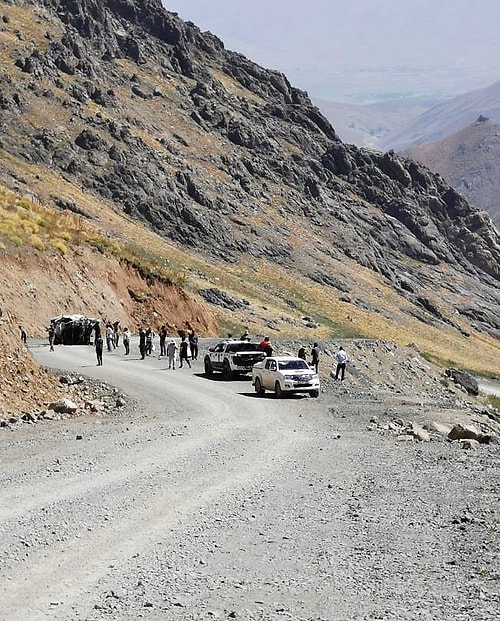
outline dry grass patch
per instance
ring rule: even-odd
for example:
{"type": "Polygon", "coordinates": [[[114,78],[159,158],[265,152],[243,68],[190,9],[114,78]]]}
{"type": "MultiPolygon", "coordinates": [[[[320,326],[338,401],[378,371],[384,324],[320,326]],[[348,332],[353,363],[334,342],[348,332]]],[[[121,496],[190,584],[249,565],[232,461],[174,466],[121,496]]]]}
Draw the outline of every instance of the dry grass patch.
{"type": "Polygon", "coordinates": [[[495,395],[490,395],[486,398],[490,405],[491,405],[498,411],[496,412],[500,412],[500,397],[494,396],[495,395]]]}
{"type": "Polygon", "coordinates": [[[283,148],[288,152],[292,154],[301,154],[303,151],[299,146],[295,144],[283,139],[279,139],[278,141],[283,148]]]}
{"type": "Polygon", "coordinates": [[[243,86],[230,76],[218,69],[214,68],[209,68],[208,70],[212,77],[218,81],[229,94],[243,98],[260,105],[265,105],[265,101],[259,96],[243,86]]]}
{"type": "Polygon", "coordinates": [[[135,75],[140,79],[142,85],[152,92],[155,87],[160,88],[164,96],[168,96],[171,100],[181,101],[185,97],[179,91],[185,88],[191,88],[195,86],[196,82],[186,77],[182,77],[177,74],[166,75],[162,73],[158,73],[158,67],[153,63],[149,63],[138,65],[134,62],[130,60],[121,58],[123,59],[115,59],[114,63],[122,72],[125,76],[128,74],[130,78],[135,75]]]}
{"type": "Polygon", "coordinates": [[[48,48],[50,42],[45,33],[49,33],[53,38],[58,39],[62,37],[62,30],[60,26],[51,21],[47,12],[42,8],[38,8],[28,5],[10,4],[2,3],[2,14],[7,16],[10,21],[3,25],[7,28],[0,35],[0,41],[5,42],[8,48],[19,48],[26,49],[29,47],[29,43],[35,41],[38,48],[44,53],[48,48]],[[25,40],[21,41],[15,32],[18,31],[24,35],[25,40]]]}
{"type": "Polygon", "coordinates": [[[27,246],[43,253],[50,246],[64,255],[67,251],[67,243],[77,244],[82,241],[83,225],[80,218],[74,214],[61,213],[55,210],[47,208],[26,198],[22,198],[4,188],[0,188],[0,235],[4,241],[4,245],[9,242],[15,246],[27,246]]]}
{"type": "Polygon", "coordinates": [[[117,239],[104,234],[75,214],[58,211],[22,198],[4,188],[0,188],[0,239],[4,247],[11,245],[17,247],[26,246],[43,253],[51,248],[62,255],[67,254],[69,246],[73,249],[79,245],[86,243],[92,246],[102,253],[109,253],[133,267],[145,278],[152,281],[156,279],[181,287],[185,284],[186,275],[184,270],[176,266],[171,266],[165,258],[164,253],[155,253],[146,246],[125,241],[120,243],[117,239]]]}

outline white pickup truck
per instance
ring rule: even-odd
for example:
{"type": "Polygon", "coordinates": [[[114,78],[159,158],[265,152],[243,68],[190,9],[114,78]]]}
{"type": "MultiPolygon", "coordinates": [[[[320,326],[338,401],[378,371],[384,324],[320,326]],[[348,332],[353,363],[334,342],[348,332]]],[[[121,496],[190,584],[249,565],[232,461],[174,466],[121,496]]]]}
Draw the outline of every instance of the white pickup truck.
{"type": "Polygon", "coordinates": [[[255,392],[259,395],[264,395],[266,390],[274,391],[276,397],[279,398],[289,393],[307,393],[312,397],[318,397],[320,392],[320,383],[318,375],[309,366],[303,359],[289,356],[281,357],[269,357],[254,365],[252,372],[252,384],[255,388],[255,392]]]}

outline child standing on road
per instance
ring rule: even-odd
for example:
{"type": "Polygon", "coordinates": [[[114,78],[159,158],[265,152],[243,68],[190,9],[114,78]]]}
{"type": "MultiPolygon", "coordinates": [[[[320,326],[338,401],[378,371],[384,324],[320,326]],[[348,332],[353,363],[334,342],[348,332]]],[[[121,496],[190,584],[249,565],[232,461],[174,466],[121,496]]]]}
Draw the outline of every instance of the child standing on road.
{"type": "Polygon", "coordinates": [[[168,343],[166,350],[166,352],[168,360],[168,369],[172,369],[175,370],[175,358],[177,349],[177,345],[173,339],[168,343]]]}

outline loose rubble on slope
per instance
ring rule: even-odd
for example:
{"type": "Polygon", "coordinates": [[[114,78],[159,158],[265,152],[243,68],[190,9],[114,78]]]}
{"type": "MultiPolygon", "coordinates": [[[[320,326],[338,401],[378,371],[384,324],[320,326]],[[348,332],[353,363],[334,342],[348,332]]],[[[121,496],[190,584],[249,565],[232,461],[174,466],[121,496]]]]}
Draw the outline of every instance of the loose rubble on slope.
{"type": "Polygon", "coordinates": [[[59,382],[65,389],[65,395],[47,403],[46,408],[27,411],[0,417],[0,428],[9,429],[20,423],[34,424],[43,421],[50,421],[86,415],[97,416],[111,416],[119,414],[128,403],[126,396],[108,383],[74,374],[61,373],[52,371],[59,375],[59,382]]]}

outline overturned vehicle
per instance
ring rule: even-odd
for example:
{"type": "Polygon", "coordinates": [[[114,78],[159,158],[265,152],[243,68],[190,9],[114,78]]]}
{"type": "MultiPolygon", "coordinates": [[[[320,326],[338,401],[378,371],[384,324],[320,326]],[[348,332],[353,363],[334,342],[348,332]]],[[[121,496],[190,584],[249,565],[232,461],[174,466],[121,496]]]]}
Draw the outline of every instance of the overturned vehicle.
{"type": "Polygon", "coordinates": [[[99,323],[97,319],[76,314],[74,315],[61,315],[50,320],[50,324],[54,331],[54,344],[73,345],[89,345],[91,341],[92,332],[99,323]]]}

